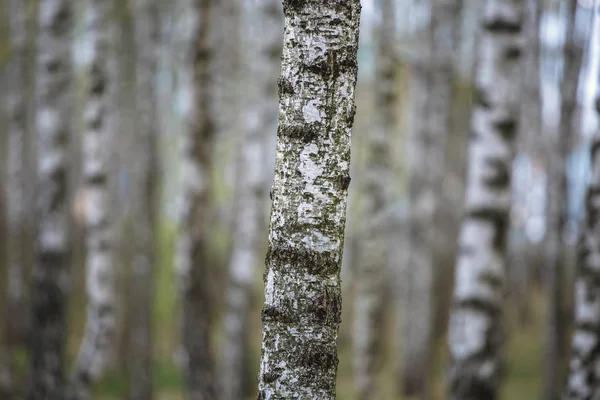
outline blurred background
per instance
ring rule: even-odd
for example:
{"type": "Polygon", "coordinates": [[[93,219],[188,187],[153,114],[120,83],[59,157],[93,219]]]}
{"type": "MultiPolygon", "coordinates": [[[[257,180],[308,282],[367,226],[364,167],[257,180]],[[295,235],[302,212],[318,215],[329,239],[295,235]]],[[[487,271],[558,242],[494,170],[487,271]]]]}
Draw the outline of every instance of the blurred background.
{"type": "MultiPolygon", "coordinates": [[[[410,0],[362,0],[356,118],[352,135],[352,165],[343,267],[343,312],[339,338],[338,398],[356,398],[357,357],[372,357],[381,399],[422,398],[405,387],[413,361],[405,347],[411,343],[410,318],[425,318],[406,309],[416,308],[419,296],[429,296],[433,345],[421,350],[435,361],[421,372],[437,399],[444,398],[447,357],[446,333],[463,199],[481,0],[459,0],[431,44],[425,39],[432,31],[431,2],[410,0]],[[353,349],[354,331],[361,329],[354,305],[361,293],[357,263],[373,254],[361,254],[369,201],[370,159],[373,150],[371,132],[385,126],[385,146],[390,150],[383,182],[389,190],[382,227],[389,252],[378,290],[384,294],[379,321],[369,328],[377,337],[376,354],[363,355],[353,349]],[[410,268],[410,184],[417,170],[435,162],[444,164],[435,218],[436,244],[430,251],[433,285],[429,294],[408,290],[425,268],[410,268]],[[451,89],[449,122],[436,154],[408,162],[417,140],[410,134],[418,123],[419,65],[435,69],[449,70],[444,82],[451,89]],[[450,57],[434,57],[438,47],[450,57]]],[[[182,352],[176,252],[185,184],[185,142],[193,100],[188,49],[194,24],[190,0],[154,1],[155,35],[144,45],[137,35],[147,21],[134,0],[112,1],[104,28],[109,32],[103,60],[113,64],[109,108],[110,130],[103,139],[107,186],[114,244],[115,289],[107,292],[115,303],[114,348],[91,397],[100,400],[127,398],[132,382],[131,366],[141,350],[130,345],[131,332],[141,326],[151,330],[152,390],[158,400],[183,399],[182,352]],[[136,248],[134,239],[141,208],[149,204],[154,216],[155,260],[149,273],[142,278],[134,271],[136,248]],[[155,58],[147,80],[153,87],[140,95],[141,53],[155,58]],[[139,301],[151,306],[151,323],[139,321],[139,301]],[[152,112],[138,106],[143,96],[154,96],[152,112]],[[142,174],[152,177],[149,190],[139,190],[142,174]],[[140,294],[134,290],[140,279],[152,289],[140,294]],[[143,297],[131,302],[131,292],[143,297]],[[154,152],[155,163],[144,158],[154,152]]],[[[544,387],[544,336],[547,329],[560,329],[566,348],[572,321],[575,248],[585,213],[585,193],[590,171],[590,139],[598,130],[594,102],[600,65],[599,22],[592,0],[523,0],[526,5],[523,64],[521,120],[512,174],[512,197],[506,310],[507,368],[501,398],[515,400],[540,397],[544,387]],[[561,256],[559,301],[548,302],[548,240],[561,256]],[[564,176],[566,181],[559,205],[550,206],[549,188],[564,176]],[[560,326],[549,327],[549,311],[560,314],[560,326]],[[556,231],[553,213],[559,213],[564,222],[556,231]]],[[[205,223],[207,249],[205,274],[210,300],[210,331],[217,368],[222,368],[233,340],[227,324],[239,323],[241,355],[230,368],[242,383],[243,398],[255,398],[260,355],[264,260],[268,236],[269,192],[275,160],[277,94],[283,23],[281,2],[265,0],[215,0],[208,35],[207,98],[212,125],[210,162],[204,165],[210,184],[205,223]],[[252,246],[253,263],[235,266],[236,246],[252,246]],[[245,218],[258,218],[250,243],[244,242],[245,218]],[[242,269],[244,284],[231,278],[242,269]],[[243,296],[231,302],[227,296],[243,296]]],[[[44,54],[42,18],[46,0],[4,0],[0,13],[0,93],[4,105],[0,114],[0,187],[4,188],[0,206],[0,266],[0,304],[3,338],[0,365],[0,384],[18,393],[24,387],[29,371],[28,342],[36,334],[30,323],[36,235],[40,226],[37,171],[44,152],[36,126],[36,109],[39,105],[39,56],[44,54]]],[[[89,12],[99,0],[72,1],[72,32],[67,35],[72,65],[68,116],[71,126],[64,150],[67,179],[65,197],[69,218],[71,263],[68,269],[68,339],[65,371],[69,374],[80,351],[86,325],[86,254],[90,255],[89,218],[96,206],[94,180],[86,174],[86,157],[95,158],[88,114],[94,79],[90,67],[98,58],[93,45],[99,36],[89,12]]],[[[565,356],[557,361],[559,371],[567,365],[565,356]]],[[[429,96],[441,95],[436,86],[429,96]]]]}

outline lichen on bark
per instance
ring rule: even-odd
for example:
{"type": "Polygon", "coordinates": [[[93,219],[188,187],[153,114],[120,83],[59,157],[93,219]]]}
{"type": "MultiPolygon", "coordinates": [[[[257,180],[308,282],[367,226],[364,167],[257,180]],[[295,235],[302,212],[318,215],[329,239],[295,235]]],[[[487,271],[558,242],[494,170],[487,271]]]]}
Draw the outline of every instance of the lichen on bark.
{"type": "Polygon", "coordinates": [[[337,337],[341,314],[340,270],[343,245],[347,191],[349,182],[350,134],[355,112],[354,96],[357,73],[357,58],[360,5],[358,0],[287,0],[283,2],[285,19],[284,43],[280,81],[280,103],[275,172],[272,188],[272,208],[265,276],[265,305],[262,312],[262,352],[259,377],[259,399],[315,398],[334,399],[337,367],[337,337]]]}

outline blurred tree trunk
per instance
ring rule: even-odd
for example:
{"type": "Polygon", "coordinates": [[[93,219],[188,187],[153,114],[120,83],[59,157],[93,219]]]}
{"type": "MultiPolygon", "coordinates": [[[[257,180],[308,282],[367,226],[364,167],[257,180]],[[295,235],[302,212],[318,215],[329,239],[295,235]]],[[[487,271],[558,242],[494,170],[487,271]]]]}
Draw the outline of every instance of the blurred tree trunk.
{"type": "Polygon", "coordinates": [[[33,399],[63,400],[63,394],[67,307],[66,301],[69,278],[70,243],[68,230],[69,216],[66,197],[68,182],[67,150],[72,128],[70,114],[72,107],[71,101],[72,73],[71,66],[72,2],[68,0],[41,0],[40,7],[38,41],[39,56],[37,62],[37,129],[39,144],[38,161],[38,233],[36,247],[37,258],[32,277],[32,334],[30,354],[31,362],[30,378],[27,399],[33,399]]]}
{"type": "Polygon", "coordinates": [[[86,66],[87,82],[87,102],[84,113],[83,162],[83,175],[85,187],[85,201],[83,213],[84,221],[87,230],[86,245],[86,284],[88,301],[86,326],[83,339],[75,365],[75,369],[68,395],[73,399],[88,399],[90,386],[99,379],[111,358],[116,326],[115,251],[115,232],[112,196],[110,192],[115,176],[111,176],[111,159],[114,140],[119,137],[112,132],[115,128],[115,105],[117,101],[115,55],[111,48],[114,41],[111,16],[114,11],[112,0],[88,0],[87,5],[87,32],[90,36],[91,62],[86,66]]]}
{"type": "Polygon", "coordinates": [[[276,133],[277,113],[277,75],[280,67],[282,22],[281,7],[278,0],[260,0],[250,15],[254,19],[250,22],[261,24],[253,31],[244,31],[249,33],[248,42],[241,52],[245,61],[241,64],[247,66],[245,104],[240,127],[243,131],[238,170],[237,189],[233,238],[233,247],[229,263],[229,283],[225,300],[226,308],[224,319],[224,335],[223,354],[220,375],[223,400],[234,400],[247,398],[249,394],[245,392],[245,384],[249,372],[247,363],[249,347],[248,339],[250,308],[257,269],[258,253],[261,248],[263,232],[266,228],[264,206],[267,194],[265,181],[270,174],[267,170],[268,163],[265,144],[270,134],[276,133]]]}
{"type": "Polygon", "coordinates": [[[21,337],[25,334],[26,313],[22,313],[26,305],[24,296],[25,276],[24,268],[26,247],[25,234],[25,191],[27,154],[26,145],[28,109],[25,96],[27,61],[26,7],[22,0],[9,0],[6,9],[9,13],[9,29],[11,49],[11,58],[8,63],[6,73],[7,125],[6,147],[7,171],[4,197],[6,208],[6,260],[7,264],[6,283],[6,314],[4,326],[4,343],[6,350],[4,359],[7,377],[1,380],[0,394],[2,398],[11,399],[16,398],[17,384],[14,368],[15,358],[15,351],[22,341],[21,337]]]}
{"type": "MultiPolygon", "coordinates": [[[[586,203],[586,221],[581,234],[578,247],[577,262],[578,272],[575,285],[575,326],[572,338],[572,351],[569,374],[564,399],[569,400],[591,400],[600,398],[600,347],[600,308],[599,304],[600,292],[600,282],[597,277],[600,266],[598,262],[600,257],[600,134],[597,127],[597,133],[592,140],[591,147],[591,177],[587,192],[586,203]]],[[[600,116],[600,90],[597,89],[596,100],[596,113],[600,116]]]]}
{"type": "Polygon", "coordinates": [[[568,156],[576,133],[574,131],[574,118],[577,105],[577,93],[583,56],[583,44],[576,35],[577,29],[576,22],[577,0],[569,0],[563,58],[564,62],[564,71],[561,83],[561,117],[558,135],[554,136],[548,150],[549,179],[548,184],[548,221],[545,246],[546,272],[545,284],[548,301],[548,314],[546,334],[544,390],[544,399],[549,400],[558,400],[562,379],[562,370],[566,357],[566,334],[568,327],[564,312],[564,292],[565,264],[566,260],[563,237],[567,220],[568,185],[566,172],[568,156]]]}
{"type": "Polygon", "coordinates": [[[214,123],[211,112],[213,104],[212,94],[210,90],[212,49],[210,39],[210,22],[213,16],[213,0],[194,0],[189,3],[188,17],[187,44],[184,50],[184,59],[183,63],[185,84],[190,90],[185,118],[187,124],[182,146],[183,173],[182,202],[180,220],[180,237],[178,245],[178,269],[181,299],[183,303],[182,339],[187,358],[185,366],[186,386],[186,399],[216,399],[214,364],[210,343],[211,314],[210,277],[210,260],[208,256],[208,240],[210,232],[207,226],[210,216],[210,204],[212,189],[210,173],[213,161],[214,141],[214,123]]]}
{"type": "Polygon", "coordinates": [[[436,253],[441,250],[440,243],[446,242],[447,238],[437,232],[435,227],[441,217],[439,210],[443,193],[442,189],[446,167],[445,152],[448,138],[451,132],[454,67],[454,53],[456,49],[458,18],[460,14],[460,2],[456,0],[424,2],[418,6],[426,8],[422,13],[427,16],[427,21],[417,35],[417,53],[413,64],[414,122],[410,150],[410,174],[409,193],[411,214],[407,298],[405,305],[404,334],[402,364],[402,391],[405,396],[431,397],[430,371],[433,358],[433,328],[434,304],[432,293],[434,282],[434,265],[436,253]]]}
{"type": "MultiPolygon", "coordinates": [[[[540,78],[540,24],[543,6],[538,0],[527,0],[525,4],[525,17],[524,22],[525,42],[527,50],[524,55],[523,68],[523,98],[520,113],[521,134],[518,139],[518,147],[520,151],[527,155],[530,160],[540,159],[543,155],[542,128],[542,112],[540,78]]],[[[530,290],[530,283],[532,272],[531,261],[528,256],[529,247],[525,238],[524,226],[528,215],[524,214],[515,229],[517,230],[518,242],[510,249],[512,265],[509,269],[509,277],[510,287],[514,290],[519,323],[524,325],[529,323],[530,319],[529,299],[531,295],[530,290]]],[[[520,205],[524,210],[524,205],[520,205]]]]}
{"type": "Polygon", "coordinates": [[[360,238],[357,242],[357,267],[353,333],[354,351],[353,357],[355,378],[360,399],[379,399],[376,381],[380,360],[383,337],[381,331],[384,315],[384,294],[387,289],[388,238],[390,233],[391,198],[392,176],[391,139],[395,126],[396,98],[396,88],[395,75],[396,69],[394,0],[379,0],[378,7],[382,18],[375,34],[379,51],[377,58],[375,82],[375,121],[371,129],[365,133],[366,157],[365,172],[361,184],[364,197],[363,202],[360,238]]]}
{"type": "Polygon", "coordinates": [[[283,398],[307,398],[334,399],[337,368],[337,338],[341,315],[341,294],[340,275],[346,215],[347,191],[349,183],[350,135],[355,113],[354,93],[357,75],[357,59],[360,7],[359,0],[342,0],[297,2],[292,0],[284,0],[285,29],[281,76],[278,80],[280,104],[275,176],[271,192],[272,207],[265,277],[265,303],[262,313],[262,353],[259,376],[258,399],[283,398]]]}
{"type": "Polygon", "coordinates": [[[497,399],[503,363],[503,340],[502,317],[507,250],[507,231],[509,221],[511,170],[515,139],[518,131],[518,116],[522,45],[521,40],[523,9],[521,0],[486,0],[481,18],[479,51],[476,72],[476,103],[472,115],[472,131],[469,143],[469,164],[465,202],[465,216],[461,227],[459,255],[457,260],[454,296],[449,326],[450,365],[448,395],[451,400],[470,399],[497,399]]]}
{"type": "Polygon", "coordinates": [[[152,304],[154,293],[154,284],[153,279],[156,260],[156,235],[157,225],[156,218],[158,194],[158,165],[156,143],[158,139],[158,124],[156,100],[156,76],[158,33],[158,13],[156,0],[133,0],[133,5],[135,56],[135,101],[137,118],[135,124],[135,155],[133,169],[133,193],[135,197],[136,206],[132,213],[133,235],[134,247],[132,265],[132,276],[130,292],[131,315],[132,319],[130,337],[131,365],[130,398],[134,400],[151,400],[153,396],[152,371],[153,355],[152,326],[152,304]]]}

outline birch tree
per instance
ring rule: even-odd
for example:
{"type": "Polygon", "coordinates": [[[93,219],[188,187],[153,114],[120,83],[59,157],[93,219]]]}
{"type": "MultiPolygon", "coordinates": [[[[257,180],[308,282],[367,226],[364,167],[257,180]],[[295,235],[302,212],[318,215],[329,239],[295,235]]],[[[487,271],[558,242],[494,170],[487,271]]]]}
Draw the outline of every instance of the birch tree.
{"type": "Polygon", "coordinates": [[[518,124],[520,85],[519,79],[522,49],[521,39],[523,6],[521,0],[486,0],[481,18],[480,27],[475,103],[471,118],[471,136],[469,140],[469,162],[465,200],[465,216],[461,226],[454,292],[449,327],[450,365],[448,395],[449,399],[497,399],[503,359],[502,352],[503,332],[502,327],[508,219],[511,198],[510,187],[511,167],[518,124]]]}
{"type": "Polygon", "coordinates": [[[565,345],[566,323],[563,313],[564,295],[563,281],[565,257],[562,237],[566,223],[566,212],[568,191],[566,170],[567,166],[567,159],[574,136],[574,118],[577,102],[577,92],[583,56],[583,46],[576,34],[578,30],[576,23],[577,0],[570,0],[568,5],[564,52],[564,70],[561,83],[561,113],[559,131],[552,139],[548,154],[549,175],[548,196],[548,228],[546,234],[545,247],[547,267],[546,271],[547,277],[546,286],[548,301],[548,316],[546,333],[544,398],[550,400],[559,398],[561,380],[560,368],[566,357],[565,345]]]}
{"type": "Polygon", "coordinates": [[[410,179],[409,186],[410,211],[411,215],[407,296],[405,307],[402,364],[402,391],[407,396],[418,395],[424,398],[429,397],[429,379],[432,360],[433,336],[433,317],[434,305],[432,296],[435,256],[438,246],[435,226],[437,221],[445,169],[445,152],[451,125],[453,90],[453,61],[456,44],[457,22],[460,8],[458,0],[420,2],[421,12],[428,17],[417,35],[417,51],[412,67],[414,102],[414,121],[409,150],[410,179]]]}
{"type": "Polygon", "coordinates": [[[66,302],[69,273],[69,254],[68,211],[66,198],[68,177],[67,153],[71,126],[71,36],[72,2],[68,0],[41,0],[39,6],[38,50],[36,78],[37,105],[36,126],[38,138],[38,160],[37,183],[38,189],[37,208],[38,228],[36,244],[36,259],[32,279],[32,336],[30,352],[31,366],[27,399],[33,399],[63,400],[64,360],[66,329],[66,302]]]}
{"type": "Polygon", "coordinates": [[[8,64],[6,73],[7,81],[7,122],[8,126],[7,139],[7,173],[5,190],[6,218],[6,259],[7,263],[5,316],[12,316],[5,319],[4,336],[6,349],[4,360],[7,376],[5,384],[0,385],[0,394],[11,400],[15,394],[13,371],[15,359],[14,350],[19,342],[19,334],[24,332],[21,325],[25,318],[19,318],[24,306],[24,289],[25,233],[24,229],[25,173],[27,155],[25,149],[27,130],[27,104],[25,99],[27,54],[26,49],[26,10],[22,0],[11,0],[6,2],[9,15],[9,29],[11,49],[11,58],[8,64]]]}
{"type": "MultiPolygon", "coordinates": [[[[572,336],[571,347],[572,351],[569,372],[564,399],[569,400],[592,400],[600,398],[600,282],[597,278],[600,267],[600,208],[600,135],[598,130],[591,143],[591,175],[586,198],[586,219],[578,246],[577,263],[578,272],[575,284],[575,307],[574,330],[572,336]]],[[[600,116],[600,91],[596,93],[596,111],[600,116]]]]}
{"type": "Polygon", "coordinates": [[[356,81],[360,4],[358,0],[306,1],[283,0],[285,24],[281,75],[278,82],[280,103],[275,175],[271,191],[272,206],[265,278],[265,303],[262,313],[262,352],[259,376],[258,399],[287,398],[307,398],[334,399],[337,367],[337,338],[341,314],[340,268],[342,257],[350,159],[350,135],[355,113],[354,93],[356,81]]]}
{"type": "Polygon", "coordinates": [[[133,169],[133,190],[136,201],[136,208],[132,211],[133,223],[133,238],[134,244],[132,268],[131,295],[130,299],[132,323],[130,336],[131,366],[130,397],[133,400],[149,400],[153,399],[152,380],[152,323],[153,275],[156,261],[155,248],[157,196],[157,154],[156,143],[158,135],[158,128],[155,80],[156,76],[158,33],[158,13],[156,0],[133,0],[135,57],[135,98],[136,112],[135,131],[136,157],[133,169]]]}
{"type": "Polygon", "coordinates": [[[378,7],[382,18],[376,33],[379,50],[377,57],[375,85],[375,123],[371,130],[365,132],[365,141],[367,156],[364,175],[360,183],[364,197],[362,224],[360,232],[360,239],[357,243],[358,253],[354,315],[353,342],[354,352],[353,357],[355,378],[360,399],[378,399],[376,380],[380,358],[382,335],[378,334],[383,321],[388,255],[387,251],[390,226],[388,222],[390,216],[392,177],[391,139],[395,123],[395,92],[396,88],[395,75],[395,34],[394,2],[390,0],[379,0],[378,7]]]}
{"type": "Polygon", "coordinates": [[[116,97],[116,68],[114,56],[111,47],[114,40],[111,30],[111,14],[114,10],[113,2],[109,0],[89,0],[86,5],[89,46],[91,52],[90,63],[86,65],[87,83],[87,101],[84,112],[83,161],[83,177],[85,185],[86,200],[84,216],[87,231],[86,242],[86,285],[88,305],[84,335],[75,364],[69,394],[74,399],[89,399],[89,386],[100,378],[111,358],[116,328],[116,304],[115,273],[116,251],[114,219],[111,208],[112,202],[110,190],[114,177],[110,175],[110,166],[112,151],[112,143],[119,137],[113,134],[116,97]]]}
{"type": "Polygon", "coordinates": [[[212,0],[194,0],[189,3],[188,16],[189,29],[184,54],[185,83],[190,90],[186,119],[187,124],[182,146],[183,172],[183,186],[180,222],[180,236],[178,246],[178,269],[181,299],[183,303],[183,319],[182,334],[183,346],[186,353],[185,373],[187,399],[216,399],[214,365],[209,338],[210,332],[210,312],[211,308],[207,275],[209,270],[208,247],[209,231],[206,224],[210,216],[210,202],[211,190],[210,173],[214,143],[214,123],[210,110],[213,100],[209,86],[212,78],[210,66],[212,51],[209,28],[214,4],[212,0]]]}
{"type": "Polygon", "coordinates": [[[256,276],[262,233],[266,229],[265,222],[264,204],[267,199],[266,181],[269,176],[266,149],[269,134],[275,134],[277,119],[277,74],[280,66],[282,22],[281,8],[279,0],[260,0],[255,6],[250,14],[253,22],[260,21],[260,26],[251,32],[241,52],[244,61],[241,65],[247,65],[245,103],[240,126],[243,131],[238,171],[237,202],[233,236],[233,247],[229,265],[229,282],[226,297],[226,313],[224,319],[224,342],[220,375],[223,400],[235,400],[247,397],[244,391],[244,383],[247,372],[249,313],[252,302],[253,283],[256,276]]]}

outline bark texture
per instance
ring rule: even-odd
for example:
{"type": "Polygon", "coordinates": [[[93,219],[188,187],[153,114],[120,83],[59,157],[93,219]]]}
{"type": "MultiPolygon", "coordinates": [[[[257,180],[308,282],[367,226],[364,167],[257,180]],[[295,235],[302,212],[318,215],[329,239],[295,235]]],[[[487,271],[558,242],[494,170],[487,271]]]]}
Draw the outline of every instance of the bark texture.
{"type": "Polygon", "coordinates": [[[577,42],[576,31],[576,20],[577,0],[569,0],[563,58],[564,62],[564,71],[561,84],[561,117],[558,135],[554,136],[548,150],[549,179],[548,183],[548,222],[545,241],[546,273],[546,288],[548,300],[548,316],[546,334],[544,390],[544,399],[549,400],[558,400],[562,384],[561,367],[564,363],[566,356],[566,322],[563,308],[564,302],[564,275],[565,253],[562,239],[567,217],[566,213],[568,197],[568,191],[566,170],[568,154],[574,137],[574,117],[577,104],[577,92],[583,56],[583,46],[577,42]]]}
{"type": "Polygon", "coordinates": [[[31,366],[27,398],[31,400],[45,399],[52,400],[63,400],[63,394],[66,329],[66,306],[69,272],[69,214],[66,197],[68,182],[68,144],[71,131],[71,39],[72,2],[68,0],[42,0],[39,5],[37,80],[37,105],[36,126],[38,138],[38,195],[37,200],[38,228],[36,246],[36,261],[33,272],[32,282],[32,336],[30,352],[31,366]]]}
{"type": "Polygon", "coordinates": [[[435,253],[440,247],[437,243],[436,225],[444,178],[446,144],[451,128],[453,89],[453,63],[457,32],[457,15],[460,9],[458,0],[426,1],[419,4],[427,18],[422,31],[417,33],[418,52],[412,65],[414,104],[414,124],[412,132],[409,161],[410,169],[409,195],[411,215],[407,299],[405,303],[404,336],[402,362],[402,391],[406,396],[417,395],[425,399],[430,396],[430,371],[432,360],[433,320],[434,304],[432,296],[435,253]]]}
{"type": "Polygon", "coordinates": [[[25,149],[27,130],[27,106],[25,95],[27,86],[26,79],[27,54],[26,47],[26,10],[22,0],[11,0],[6,2],[8,7],[11,51],[11,58],[7,66],[6,77],[7,108],[6,113],[7,121],[7,171],[4,197],[6,206],[6,263],[7,261],[5,315],[12,317],[4,319],[4,343],[6,347],[5,356],[2,361],[7,374],[5,378],[0,380],[0,393],[2,398],[14,399],[16,383],[13,373],[15,359],[14,349],[22,342],[19,336],[25,333],[23,327],[24,318],[19,318],[25,305],[24,292],[25,232],[25,216],[24,212],[27,153],[25,149]]]}
{"type": "Polygon", "coordinates": [[[114,217],[111,209],[113,198],[110,194],[110,185],[114,178],[110,173],[116,170],[111,168],[112,144],[119,137],[111,132],[115,127],[114,118],[116,99],[116,68],[114,56],[111,47],[114,40],[111,29],[111,13],[114,9],[112,0],[88,0],[86,22],[90,40],[90,63],[86,66],[87,84],[87,97],[84,114],[83,155],[83,175],[86,197],[84,214],[86,230],[86,274],[87,308],[86,323],[83,340],[76,360],[68,396],[73,399],[89,399],[90,385],[99,379],[110,360],[112,355],[116,328],[116,304],[115,271],[116,251],[114,217]]]}
{"type": "Polygon", "coordinates": [[[498,398],[498,390],[503,364],[503,340],[502,317],[507,249],[507,232],[511,195],[510,190],[511,170],[515,139],[518,130],[521,62],[522,46],[521,39],[523,8],[521,0],[486,0],[481,17],[475,102],[471,120],[471,136],[469,142],[469,162],[465,203],[465,215],[461,228],[452,308],[449,326],[449,343],[451,363],[449,374],[449,398],[454,400],[469,399],[492,400],[498,398]]]}
{"type": "Polygon", "coordinates": [[[263,233],[266,229],[264,207],[268,190],[265,182],[269,174],[265,142],[275,133],[277,121],[277,76],[280,66],[281,49],[282,45],[281,36],[283,29],[280,0],[262,0],[257,2],[251,15],[254,21],[260,21],[260,25],[250,35],[242,52],[245,61],[243,64],[248,65],[246,98],[240,127],[243,131],[238,170],[237,203],[233,237],[233,247],[229,265],[229,282],[226,297],[226,314],[224,318],[224,340],[220,375],[223,400],[234,400],[246,398],[245,384],[248,372],[247,361],[249,347],[248,336],[250,311],[253,295],[253,288],[257,271],[258,253],[261,248],[263,233]]]}
{"type": "Polygon", "coordinates": [[[262,313],[262,352],[259,377],[259,399],[314,398],[334,400],[337,366],[337,339],[341,313],[340,269],[342,257],[350,159],[350,135],[355,113],[354,97],[357,74],[357,59],[360,5],[359,0],[284,0],[285,21],[282,69],[278,83],[280,103],[275,175],[271,192],[272,202],[268,253],[266,258],[265,285],[265,303],[262,313]]]}
{"type": "Polygon", "coordinates": [[[187,398],[195,400],[207,400],[216,398],[216,386],[214,370],[214,361],[211,353],[210,338],[211,312],[210,293],[208,245],[209,231],[206,224],[210,217],[210,203],[211,193],[210,172],[213,161],[214,141],[214,124],[210,110],[213,101],[209,87],[211,80],[210,62],[212,57],[212,49],[210,45],[210,24],[213,5],[212,0],[193,0],[189,5],[189,35],[184,56],[184,76],[191,91],[190,102],[186,117],[187,128],[182,144],[183,176],[183,194],[180,219],[180,236],[178,246],[178,271],[183,307],[182,341],[186,355],[185,371],[187,398]]]}
{"type": "MultiPolygon", "coordinates": [[[[578,274],[575,285],[575,324],[572,339],[572,352],[570,364],[570,370],[564,400],[593,400],[600,399],[600,282],[598,278],[600,271],[600,134],[597,132],[591,143],[591,149],[592,171],[586,199],[586,221],[580,239],[578,250],[578,274]]],[[[596,112],[600,115],[600,90],[596,96],[596,112]]]]}
{"type": "Polygon", "coordinates": [[[135,400],[149,400],[153,399],[152,380],[152,302],[154,293],[153,280],[156,258],[155,251],[156,219],[155,215],[158,197],[157,184],[157,154],[156,143],[158,139],[158,128],[155,80],[156,76],[158,36],[158,13],[156,0],[133,0],[134,17],[135,67],[135,100],[137,118],[135,122],[135,132],[136,154],[133,169],[133,191],[136,201],[136,208],[132,211],[134,248],[132,266],[131,296],[130,300],[132,324],[130,341],[131,361],[130,399],[135,400]]]}
{"type": "Polygon", "coordinates": [[[380,0],[378,5],[382,19],[377,31],[378,51],[375,82],[375,120],[371,130],[367,131],[364,137],[367,156],[364,175],[360,183],[364,196],[362,210],[363,215],[357,243],[356,286],[353,328],[354,366],[354,374],[360,399],[379,399],[376,381],[380,359],[381,344],[384,338],[380,334],[384,316],[384,294],[387,289],[387,278],[388,252],[392,195],[392,174],[391,137],[395,128],[396,96],[395,68],[395,12],[393,0],[380,0]]]}

